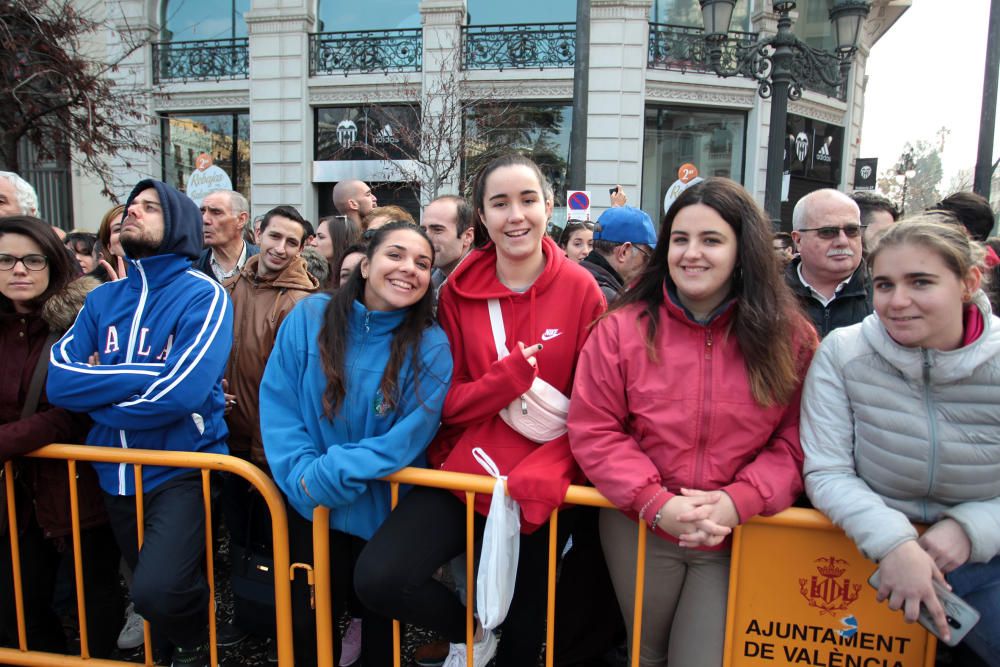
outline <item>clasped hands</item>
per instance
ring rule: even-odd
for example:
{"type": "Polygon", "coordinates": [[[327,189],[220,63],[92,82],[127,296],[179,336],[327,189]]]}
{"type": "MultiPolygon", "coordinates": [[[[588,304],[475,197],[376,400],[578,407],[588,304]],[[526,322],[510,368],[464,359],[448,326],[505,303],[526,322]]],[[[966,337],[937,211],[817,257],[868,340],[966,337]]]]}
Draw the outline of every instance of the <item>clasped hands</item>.
{"type": "Polygon", "coordinates": [[[680,547],[713,547],[721,543],[732,532],[732,528],[739,524],[739,516],[731,497],[725,492],[720,490],[708,491],[682,488],[679,495],[675,495],[662,507],[658,524],[658,528],[680,539],[680,547]]]}

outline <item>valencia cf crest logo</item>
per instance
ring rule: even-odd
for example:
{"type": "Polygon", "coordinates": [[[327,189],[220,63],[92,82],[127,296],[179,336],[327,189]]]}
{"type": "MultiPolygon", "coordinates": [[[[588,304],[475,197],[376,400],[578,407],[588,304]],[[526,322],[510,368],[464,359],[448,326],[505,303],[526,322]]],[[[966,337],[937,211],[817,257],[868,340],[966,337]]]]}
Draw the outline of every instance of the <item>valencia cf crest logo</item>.
{"type": "Polygon", "coordinates": [[[862,584],[852,584],[849,577],[842,577],[850,562],[833,556],[816,559],[818,575],[813,575],[809,578],[799,578],[800,593],[808,601],[809,606],[817,608],[821,615],[828,614],[832,616],[848,609],[858,598],[862,584]]]}

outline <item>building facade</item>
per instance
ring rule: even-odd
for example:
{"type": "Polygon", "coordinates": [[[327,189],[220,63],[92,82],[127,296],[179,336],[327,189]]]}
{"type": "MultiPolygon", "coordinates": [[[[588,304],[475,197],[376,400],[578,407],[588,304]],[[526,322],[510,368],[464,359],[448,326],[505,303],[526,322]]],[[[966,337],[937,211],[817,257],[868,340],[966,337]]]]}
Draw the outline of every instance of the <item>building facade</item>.
{"type": "MultiPolygon", "coordinates": [[[[682,167],[739,180],[763,203],[771,101],[759,97],[755,80],[740,77],[720,78],[708,69],[697,0],[590,0],[589,44],[577,43],[576,0],[507,0],[202,0],[107,0],[109,16],[117,23],[108,38],[109,58],[118,53],[122,31],[147,35],[151,43],[129,55],[116,75],[127,103],[141,105],[151,119],[151,139],[160,147],[155,154],[121,155],[117,169],[123,195],[140,177],[157,176],[183,189],[210,163],[226,172],[234,188],[249,196],[255,216],[278,204],[294,204],[310,219],[332,212],[330,193],[337,180],[357,177],[372,184],[381,203],[395,202],[414,211],[436,194],[462,192],[476,166],[500,150],[513,148],[531,153],[552,181],[557,207],[564,207],[566,190],[590,190],[594,217],[608,204],[608,189],[620,183],[632,203],[659,219],[665,195],[682,167]],[[569,183],[576,53],[589,50],[586,125],[586,183],[569,183]]],[[[863,116],[864,70],[871,47],[905,10],[909,2],[874,0],[848,82],[838,89],[803,90],[802,99],[789,103],[786,165],[789,207],[803,194],[819,187],[851,188],[863,116]]],[[[726,54],[737,56],[761,34],[777,30],[770,0],[738,0],[726,54]]],[[[828,12],[833,0],[802,0],[798,4],[795,30],[801,39],[818,48],[833,47],[828,12]]],[[[77,226],[87,227],[94,214],[76,209],[77,226]]]]}

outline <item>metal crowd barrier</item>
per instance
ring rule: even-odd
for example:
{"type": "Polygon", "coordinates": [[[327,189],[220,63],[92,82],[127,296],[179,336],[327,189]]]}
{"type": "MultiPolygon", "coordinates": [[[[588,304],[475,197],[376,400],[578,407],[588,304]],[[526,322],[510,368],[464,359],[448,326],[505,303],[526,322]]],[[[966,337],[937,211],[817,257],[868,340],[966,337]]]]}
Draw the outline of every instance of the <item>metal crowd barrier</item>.
{"type": "MultiPolygon", "coordinates": [[[[809,664],[830,667],[868,667],[885,664],[901,667],[933,667],[936,643],[919,625],[904,624],[902,615],[875,601],[875,592],[864,582],[874,568],[843,533],[815,510],[791,509],[771,518],[755,517],[734,531],[723,667],[770,664],[809,664]]],[[[217,666],[211,509],[209,472],[222,471],[240,475],[261,492],[271,513],[275,572],[289,574],[274,577],[278,658],[281,667],[293,667],[290,583],[298,569],[305,569],[315,592],[318,667],[333,667],[333,632],[328,508],[318,507],[313,514],[313,564],[289,563],[287,519],[283,499],[273,482],[258,467],[232,456],[52,444],[28,455],[33,457],[66,460],[70,490],[78,613],[80,620],[80,656],[67,656],[27,650],[11,462],[5,466],[19,649],[0,648],[1,664],[49,666],[121,666],[135,663],[91,658],[88,649],[76,479],[76,461],[135,463],[138,539],[142,543],[142,465],[187,467],[201,470],[206,517],[206,571],[210,589],[210,640],[212,664],[217,666]]],[[[469,581],[465,639],[471,646],[474,630],[474,500],[477,493],[492,494],[493,477],[408,467],[384,479],[390,483],[393,508],[398,500],[400,483],[466,492],[466,576],[469,581]]],[[[554,666],[554,646],[558,511],[552,511],[549,522],[545,666],[554,666]]],[[[631,666],[639,666],[647,527],[639,521],[637,533],[637,559],[631,666]]],[[[594,488],[570,485],[565,500],[567,504],[613,508],[612,504],[594,488]]],[[[399,621],[393,621],[394,666],[401,667],[401,631],[399,621]]],[[[148,622],[145,626],[145,665],[152,665],[148,622]]],[[[467,653],[468,667],[473,667],[473,652],[467,653]]]]}
{"type": "MultiPolygon", "coordinates": [[[[205,510],[206,576],[209,587],[209,639],[212,665],[218,665],[216,641],[214,569],[214,547],[212,535],[210,477],[212,471],[226,472],[238,475],[253,485],[266,501],[273,523],[273,558],[276,572],[290,572],[286,513],[281,493],[265,473],[252,464],[232,456],[215,454],[142,450],[54,444],[32,452],[28,456],[35,458],[66,460],[70,493],[75,580],[80,631],[80,656],[75,656],[28,650],[24,618],[24,606],[12,463],[5,463],[5,478],[18,639],[18,648],[0,648],[0,664],[53,667],[89,665],[108,666],[136,665],[131,662],[92,658],[89,652],[79,517],[76,466],[78,461],[135,464],[136,501],[138,544],[143,542],[142,466],[149,465],[200,469],[205,510]]],[[[292,643],[290,577],[277,575],[274,579],[275,590],[277,651],[280,666],[294,666],[292,643]]],[[[147,621],[144,625],[144,665],[154,665],[147,621]]]]}

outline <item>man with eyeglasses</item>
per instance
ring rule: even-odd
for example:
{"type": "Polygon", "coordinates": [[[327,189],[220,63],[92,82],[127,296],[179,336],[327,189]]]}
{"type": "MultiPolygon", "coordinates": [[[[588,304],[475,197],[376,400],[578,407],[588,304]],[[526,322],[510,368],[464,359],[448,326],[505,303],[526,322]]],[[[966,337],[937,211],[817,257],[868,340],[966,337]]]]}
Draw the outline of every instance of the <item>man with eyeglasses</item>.
{"type": "MultiPolygon", "coordinates": [[[[149,179],[138,182],[128,198],[119,240],[131,265],[125,278],[102,285],[91,292],[74,324],[52,348],[46,392],[50,403],[75,412],[88,413],[94,422],[85,442],[95,446],[225,454],[227,436],[222,381],[233,338],[233,311],[224,286],[190,265],[202,249],[202,223],[196,203],[166,183],[149,179]]],[[[200,667],[209,665],[207,617],[209,590],[202,567],[205,547],[205,517],[201,475],[196,469],[143,465],[142,471],[144,539],[141,548],[137,543],[136,476],[133,464],[94,463],[115,538],[133,574],[130,591],[135,611],[151,622],[156,648],[166,648],[166,640],[174,646],[173,666],[200,667]]]]}
{"type": "Polygon", "coordinates": [[[862,227],[859,207],[849,196],[834,189],[821,189],[808,194],[798,201],[793,212],[793,227],[792,236],[799,250],[799,256],[791,261],[785,272],[786,281],[797,296],[820,336],[824,337],[834,329],[859,322],[872,312],[870,281],[862,262],[862,227]]]}
{"type": "Polygon", "coordinates": [[[593,249],[581,263],[594,277],[609,303],[615,299],[642,270],[648,262],[656,243],[656,233],[649,215],[637,208],[629,206],[616,206],[606,210],[599,218],[594,230],[593,249]]]}

